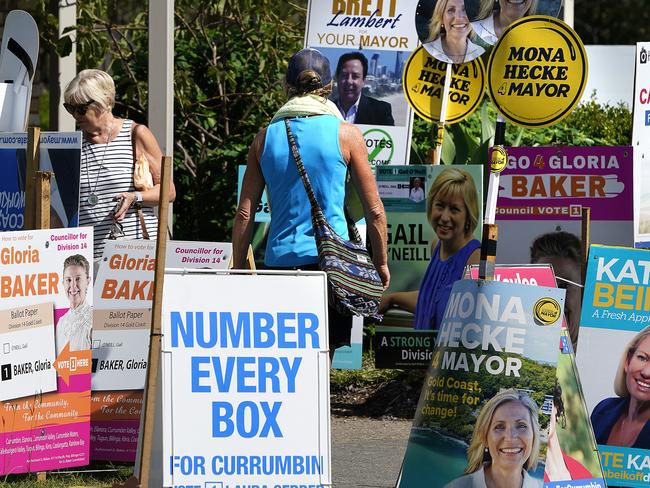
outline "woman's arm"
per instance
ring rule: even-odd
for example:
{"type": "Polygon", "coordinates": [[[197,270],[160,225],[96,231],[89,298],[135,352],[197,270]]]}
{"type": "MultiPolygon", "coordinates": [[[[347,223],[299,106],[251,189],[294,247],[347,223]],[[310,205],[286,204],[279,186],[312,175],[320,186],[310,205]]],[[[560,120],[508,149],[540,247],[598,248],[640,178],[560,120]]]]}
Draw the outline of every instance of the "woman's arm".
{"type": "Polygon", "coordinates": [[[359,194],[363,206],[373,257],[373,261],[385,288],[389,287],[390,279],[390,274],[387,263],[387,223],[384,208],[378,193],[376,183],[369,164],[366,146],[362,135],[357,126],[344,122],[340,124],[339,139],[341,150],[350,170],[352,181],[359,194]]]}
{"type": "MultiPolygon", "coordinates": [[[[159,204],[161,171],[162,152],[152,132],[145,125],[133,123],[132,134],[133,146],[135,150],[134,158],[141,154],[145,155],[149,164],[149,169],[152,175],[154,186],[148,190],[140,191],[142,198],[141,204],[144,206],[155,207],[159,204]]],[[[114,199],[123,198],[122,206],[115,214],[115,218],[119,220],[123,218],[128,209],[136,202],[137,197],[135,192],[124,192],[114,196],[114,199]]],[[[170,182],[169,201],[173,202],[176,195],[175,186],[172,179],[170,182]]]]}
{"type": "Polygon", "coordinates": [[[419,294],[419,290],[413,290],[415,291],[400,292],[396,292],[383,295],[380,304],[380,308],[379,312],[383,314],[391,308],[395,307],[414,313],[415,311],[419,294]]]}
{"type": "Polygon", "coordinates": [[[466,266],[471,265],[480,264],[480,254],[481,250],[480,247],[476,249],[475,249],[469,257],[465,265],[466,266]]]}
{"type": "Polygon", "coordinates": [[[248,156],[247,167],[243,179],[239,205],[234,218],[232,235],[233,255],[233,269],[244,269],[249,244],[250,244],[254,220],[254,215],[260,200],[265,184],[264,178],[259,164],[265,139],[265,129],[261,129],[250,146],[248,156]]]}

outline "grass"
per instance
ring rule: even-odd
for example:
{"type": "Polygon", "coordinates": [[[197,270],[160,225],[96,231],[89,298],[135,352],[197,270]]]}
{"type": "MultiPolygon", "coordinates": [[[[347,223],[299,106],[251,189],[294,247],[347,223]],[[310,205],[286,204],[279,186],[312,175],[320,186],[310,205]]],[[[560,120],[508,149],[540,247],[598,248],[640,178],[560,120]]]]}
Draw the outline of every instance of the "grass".
{"type": "Polygon", "coordinates": [[[93,463],[89,466],[59,471],[50,471],[46,473],[46,480],[42,482],[37,481],[37,477],[35,473],[16,475],[8,475],[0,478],[0,487],[23,488],[111,488],[114,483],[123,483],[132,473],[134,468],[130,465],[117,465],[102,463],[93,463]]]}

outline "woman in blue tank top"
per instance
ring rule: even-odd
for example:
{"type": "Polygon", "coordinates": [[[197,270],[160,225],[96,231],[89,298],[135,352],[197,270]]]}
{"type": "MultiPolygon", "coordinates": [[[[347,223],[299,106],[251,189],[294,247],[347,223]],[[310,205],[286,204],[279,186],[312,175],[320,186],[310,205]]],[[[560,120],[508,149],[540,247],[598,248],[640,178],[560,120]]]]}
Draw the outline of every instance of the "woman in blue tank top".
{"type": "Polygon", "coordinates": [[[414,325],[415,329],[439,329],[453,283],[461,278],[466,264],[478,264],[480,257],[480,242],[472,237],[478,222],[478,196],[474,180],[469,173],[461,169],[450,168],[441,172],[432,184],[427,197],[427,216],[439,240],[434,250],[431,260],[424,276],[419,290],[415,291],[391,293],[383,297],[380,309],[382,313],[391,307],[398,307],[415,313],[414,325]]]}
{"type": "MultiPolygon", "coordinates": [[[[348,238],[344,209],[345,182],[348,169],[362,201],[374,263],[385,287],[389,284],[390,275],[387,264],[387,230],[385,213],[369,163],[365,144],[359,129],[354,125],[344,122],[336,105],[327,99],[332,89],[332,80],[329,62],[318,50],[303,49],[291,57],[286,75],[286,87],[290,100],[278,110],[268,127],[259,131],[250,148],[238,207],[233,224],[233,268],[244,268],[253,228],[254,213],[266,185],[272,217],[265,255],[265,266],[277,269],[318,269],[318,256],[311,222],[310,205],[289,146],[284,121],[288,119],[316,197],[328,221],[339,235],[348,238]]],[[[350,343],[351,317],[343,317],[330,307],[330,349],[350,343]]]]}

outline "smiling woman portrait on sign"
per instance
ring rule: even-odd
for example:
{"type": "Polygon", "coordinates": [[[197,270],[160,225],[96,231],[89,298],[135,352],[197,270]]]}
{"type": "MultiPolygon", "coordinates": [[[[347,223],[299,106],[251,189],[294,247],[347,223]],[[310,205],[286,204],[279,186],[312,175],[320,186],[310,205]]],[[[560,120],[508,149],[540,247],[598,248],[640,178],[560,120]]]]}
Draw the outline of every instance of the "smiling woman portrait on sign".
{"type": "Polygon", "coordinates": [[[597,443],[607,445],[650,449],[650,327],[646,327],[634,336],[624,351],[614,381],[614,390],[617,396],[602,400],[594,409],[591,415],[591,420],[597,443]]]}
{"type": "Polygon", "coordinates": [[[68,257],[64,260],[63,277],[63,287],[70,306],[68,311],[60,318],[56,326],[55,341],[57,356],[69,342],[70,351],[91,349],[92,312],[92,308],[86,301],[88,288],[91,282],[90,273],[90,265],[87,259],[79,253],[68,257]]]}
{"type": "Polygon", "coordinates": [[[467,450],[468,463],[465,471],[466,475],[456,479],[447,484],[444,488],[484,488],[488,487],[509,488],[542,488],[541,480],[532,479],[527,471],[536,469],[540,448],[540,438],[538,416],[538,406],[526,393],[513,389],[500,391],[482,407],[476,422],[470,444],[467,450]]]}
{"type": "Polygon", "coordinates": [[[537,10],[538,0],[481,0],[480,10],[476,21],[472,23],[472,27],[475,32],[476,36],[489,45],[494,45],[503,32],[509,25],[525,16],[534,15],[537,10]]]}
{"type": "Polygon", "coordinates": [[[426,201],[427,217],[439,240],[433,252],[432,257],[418,290],[391,293],[383,295],[379,311],[384,314],[391,306],[415,313],[414,324],[415,329],[439,330],[453,284],[457,280],[461,279],[465,266],[469,264],[478,264],[480,256],[480,242],[472,237],[478,223],[478,194],[474,180],[467,171],[456,168],[450,168],[442,171],[431,184],[426,201]]]}
{"type": "Polygon", "coordinates": [[[438,0],[433,11],[429,24],[429,35],[423,45],[424,49],[433,57],[446,63],[460,64],[472,61],[484,53],[484,49],[471,41],[469,36],[472,32],[472,27],[467,15],[464,0],[438,0]]]}
{"type": "MultiPolygon", "coordinates": [[[[74,118],[83,135],[81,166],[79,226],[94,226],[94,260],[100,259],[107,239],[128,239],[157,238],[157,221],[153,207],[157,207],[159,198],[162,153],[152,132],[145,126],[126,119],[115,117],[112,112],[115,102],[115,86],[112,77],[102,70],[88,69],[80,72],[67,86],[64,93],[64,107],[74,118]],[[134,185],[135,160],[146,158],[151,179],[145,190],[138,191],[134,185]]],[[[175,199],[175,189],[172,181],[170,188],[170,202],[175,199]]]]}

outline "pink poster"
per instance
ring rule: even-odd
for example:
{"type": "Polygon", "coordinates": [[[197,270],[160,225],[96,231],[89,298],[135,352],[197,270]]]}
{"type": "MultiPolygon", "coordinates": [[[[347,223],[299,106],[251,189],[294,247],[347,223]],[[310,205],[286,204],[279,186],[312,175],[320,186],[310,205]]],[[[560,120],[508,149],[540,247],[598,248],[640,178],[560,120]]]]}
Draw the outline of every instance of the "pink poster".
{"type": "Polygon", "coordinates": [[[42,471],[87,465],[89,461],[89,444],[92,302],[92,228],[65,229],[11,232],[0,233],[0,261],[2,268],[0,279],[0,426],[0,475],[42,471]]]}
{"type": "Polygon", "coordinates": [[[583,208],[590,208],[591,230],[591,242],[613,245],[632,246],[634,237],[633,223],[632,147],[601,147],[526,147],[508,148],[508,165],[500,176],[496,218],[499,229],[499,240],[497,252],[497,261],[503,263],[529,263],[530,245],[535,238],[543,234],[560,230],[581,236],[581,221],[583,208]]]}

